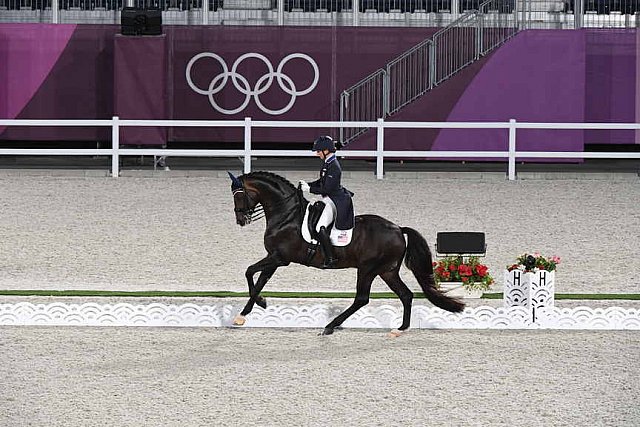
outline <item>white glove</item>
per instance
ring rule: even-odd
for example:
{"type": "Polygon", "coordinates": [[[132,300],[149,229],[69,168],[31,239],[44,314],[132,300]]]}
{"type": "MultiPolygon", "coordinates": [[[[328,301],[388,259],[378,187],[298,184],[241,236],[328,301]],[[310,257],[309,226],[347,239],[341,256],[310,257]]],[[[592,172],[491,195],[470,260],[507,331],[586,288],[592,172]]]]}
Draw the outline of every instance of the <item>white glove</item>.
{"type": "Polygon", "coordinates": [[[310,192],[310,188],[309,184],[305,181],[304,180],[300,180],[299,183],[299,185],[302,191],[306,192],[310,192]]]}

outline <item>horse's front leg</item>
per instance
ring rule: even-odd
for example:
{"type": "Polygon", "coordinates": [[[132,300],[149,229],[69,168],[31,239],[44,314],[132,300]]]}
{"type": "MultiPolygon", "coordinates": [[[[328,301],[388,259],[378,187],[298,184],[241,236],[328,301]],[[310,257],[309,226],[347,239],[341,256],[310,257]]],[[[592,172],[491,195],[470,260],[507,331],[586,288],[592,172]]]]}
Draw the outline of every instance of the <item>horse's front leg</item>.
{"type": "Polygon", "coordinates": [[[253,308],[254,304],[258,304],[260,307],[265,308],[267,307],[266,299],[261,296],[260,297],[260,293],[269,279],[270,279],[275,272],[279,266],[275,266],[266,268],[262,270],[260,274],[257,282],[252,291],[250,291],[250,296],[249,300],[242,311],[241,315],[245,316],[251,312],[253,308]]]}
{"type": "Polygon", "coordinates": [[[279,266],[284,265],[276,260],[272,255],[270,255],[248,267],[245,274],[247,280],[250,296],[248,301],[241,313],[235,317],[233,323],[239,326],[243,325],[246,321],[245,316],[251,312],[255,303],[257,303],[261,308],[266,308],[266,299],[260,296],[260,293],[267,282],[275,272],[279,266]],[[257,282],[254,286],[253,277],[257,272],[261,272],[257,282]]]}

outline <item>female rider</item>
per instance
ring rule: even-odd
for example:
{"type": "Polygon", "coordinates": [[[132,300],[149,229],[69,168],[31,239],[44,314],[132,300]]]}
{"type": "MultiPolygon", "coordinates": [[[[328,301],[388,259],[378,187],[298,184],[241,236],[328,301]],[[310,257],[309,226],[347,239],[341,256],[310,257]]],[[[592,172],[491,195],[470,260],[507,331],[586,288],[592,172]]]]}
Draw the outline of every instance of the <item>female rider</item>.
{"type": "MultiPolygon", "coordinates": [[[[323,162],[319,179],[309,183],[302,180],[299,182],[302,190],[321,195],[325,204],[325,210],[330,209],[336,213],[334,227],[339,230],[348,230],[354,228],[354,216],[352,200],[352,193],[341,185],[341,177],[342,169],[336,157],[336,146],[332,138],[328,136],[321,136],[314,141],[312,149],[323,162]]],[[[325,258],[323,268],[330,268],[335,266],[338,261],[333,252],[333,248],[330,240],[329,225],[334,216],[322,214],[319,224],[318,238],[325,258]],[[329,222],[322,223],[323,218],[328,218],[329,222]]]]}

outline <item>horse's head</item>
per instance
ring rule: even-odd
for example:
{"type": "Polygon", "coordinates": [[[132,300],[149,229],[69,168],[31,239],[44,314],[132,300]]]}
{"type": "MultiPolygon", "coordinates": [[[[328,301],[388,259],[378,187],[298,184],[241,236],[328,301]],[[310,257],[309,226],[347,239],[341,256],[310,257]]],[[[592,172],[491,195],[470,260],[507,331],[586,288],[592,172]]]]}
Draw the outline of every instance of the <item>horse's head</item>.
{"type": "Polygon", "coordinates": [[[229,172],[228,172],[231,182],[231,189],[234,201],[234,209],[237,225],[244,226],[250,223],[262,213],[262,208],[257,200],[257,193],[253,190],[244,185],[242,181],[229,172]]]}

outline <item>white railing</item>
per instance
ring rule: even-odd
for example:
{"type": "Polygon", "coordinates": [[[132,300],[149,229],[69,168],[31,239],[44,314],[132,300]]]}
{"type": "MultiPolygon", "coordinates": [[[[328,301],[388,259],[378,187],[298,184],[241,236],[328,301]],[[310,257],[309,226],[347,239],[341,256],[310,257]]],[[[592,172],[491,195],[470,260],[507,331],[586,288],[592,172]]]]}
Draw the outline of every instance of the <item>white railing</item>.
{"type": "Polygon", "coordinates": [[[166,120],[121,120],[115,115],[111,120],[52,120],[0,119],[0,126],[67,126],[112,127],[112,148],[106,149],[0,149],[0,155],[17,156],[21,155],[72,156],[112,156],[111,172],[113,177],[119,177],[119,156],[138,156],[143,155],[181,157],[240,157],[244,159],[244,173],[251,172],[251,156],[294,157],[307,157],[316,155],[308,150],[261,150],[252,148],[252,128],[326,128],[365,127],[377,129],[377,143],[376,150],[340,150],[340,157],[376,158],[376,177],[381,180],[384,175],[384,158],[505,158],[508,164],[508,180],[516,180],[516,158],[575,159],[640,159],[640,152],[573,152],[517,151],[516,146],[517,129],[600,129],[633,130],[640,131],[640,123],[545,123],[517,122],[514,118],[507,122],[387,122],[382,119],[368,122],[328,121],[253,121],[250,117],[243,120],[219,121],[166,120]],[[508,131],[508,148],[504,151],[417,151],[411,150],[389,151],[384,150],[384,130],[394,128],[427,129],[503,129],[508,131]],[[178,149],[120,148],[120,128],[137,126],[154,127],[244,127],[244,149],[178,149]]]}

